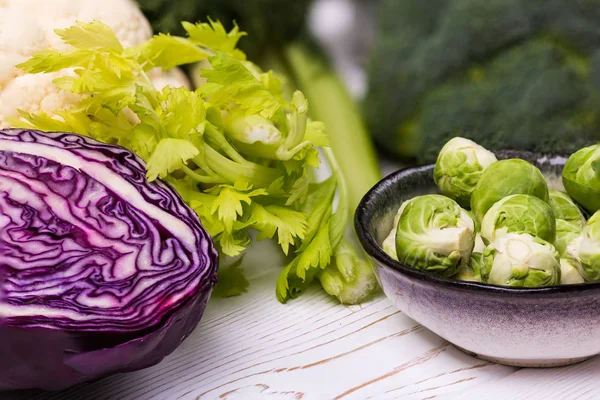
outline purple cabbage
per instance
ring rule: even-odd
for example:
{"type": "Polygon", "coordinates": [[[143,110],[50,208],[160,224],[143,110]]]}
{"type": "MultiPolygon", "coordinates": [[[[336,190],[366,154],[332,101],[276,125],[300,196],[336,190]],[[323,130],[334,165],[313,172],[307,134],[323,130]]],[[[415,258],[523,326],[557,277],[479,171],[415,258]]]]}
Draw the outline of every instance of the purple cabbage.
{"type": "Polygon", "coordinates": [[[0,390],[31,388],[57,390],[114,373],[131,371],[155,365],[178,346],[198,324],[216,280],[217,254],[210,237],[203,229],[197,216],[170,186],[159,180],[149,183],[145,179],[145,163],[128,150],[70,133],[49,133],[14,129],[0,131],[0,390]]]}

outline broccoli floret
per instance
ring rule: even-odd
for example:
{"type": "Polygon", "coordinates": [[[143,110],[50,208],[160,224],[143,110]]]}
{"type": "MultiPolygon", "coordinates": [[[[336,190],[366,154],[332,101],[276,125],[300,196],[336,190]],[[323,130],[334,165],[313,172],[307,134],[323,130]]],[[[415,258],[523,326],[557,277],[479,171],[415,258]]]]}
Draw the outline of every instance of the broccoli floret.
{"type": "Polygon", "coordinates": [[[439,0],[423,2],[418,0],[384,0],[381,6],[379,31],[369,67],[369,90],[364,103],[366,119],[377,142],[396,156],[424,162],[433,162],[441,146],[450,138],[457,135],[467,137],[490,149],[509,148],[539,151],[572,151],[600,139],[600,3],[596,0],[439,0]]]}

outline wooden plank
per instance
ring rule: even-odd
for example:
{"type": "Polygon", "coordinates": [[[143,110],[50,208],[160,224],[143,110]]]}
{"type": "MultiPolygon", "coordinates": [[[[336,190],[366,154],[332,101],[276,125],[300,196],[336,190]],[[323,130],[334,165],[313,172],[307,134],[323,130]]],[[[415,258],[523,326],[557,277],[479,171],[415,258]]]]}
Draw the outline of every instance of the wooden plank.
{"type": "Polygon", "coordinates": [[[483,395],[494,394],[494,398],[515,400],[541,398],[545,400],[556,400],[573,399],[584,400],[588,399],[593,400],[600,399],[600,381],[598,377],[600,373],[600,357],[596,357],[588,361],[566,367],[535,369],[521,369],[510,375],[486,385],[472,388],[464,392],[455,399],[460,400],[481,399],[483,395]]]}

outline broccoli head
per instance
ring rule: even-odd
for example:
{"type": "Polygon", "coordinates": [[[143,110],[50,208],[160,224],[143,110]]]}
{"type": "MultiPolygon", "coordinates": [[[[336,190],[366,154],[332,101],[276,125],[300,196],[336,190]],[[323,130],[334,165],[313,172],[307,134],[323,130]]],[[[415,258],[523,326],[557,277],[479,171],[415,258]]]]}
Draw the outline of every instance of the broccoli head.
{"type": "Polygon", "coordinates": [[[376,142],[399,158],[428,162],[434,161],[442,145],[453,136],[467,137],[490,149],[509,148],[537,151],[573,151],[600,139],[600,2],[596,0],[385,0],[381,3],[379,31],[369,64],[369,88],[364,105],[366,118],[376,142]]]}

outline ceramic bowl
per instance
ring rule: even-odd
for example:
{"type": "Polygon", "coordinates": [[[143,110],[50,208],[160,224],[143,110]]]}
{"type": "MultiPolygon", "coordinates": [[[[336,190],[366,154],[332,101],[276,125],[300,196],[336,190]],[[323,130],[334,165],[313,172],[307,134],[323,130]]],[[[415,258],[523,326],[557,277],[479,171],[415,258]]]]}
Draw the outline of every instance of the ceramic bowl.
{"type": "MultiPolygon", "coordinates": [[[[384,178],[363,197],[355,216],[355,227],[362,245],[372,259],[379,282],[386,295],[400,311],[467,353],[483,359],[511,366],[545,367],[566,365],[582,361],[600,353],[600,283],[591,283],[540,288],[512,288],[446,279],[413,269],[392,259],[379,247],[391,230],[394,216],[402,201],[419,195],[438,192],[433,180],[433,164],[400,170],[384,178]]],[[[550,188],[561,188],[560,174],[567,157],[563,155],[507,151],[501,151],[497,153],[499,159],[522,158],[538,166],[547,178],[550,188]]]]}

